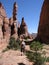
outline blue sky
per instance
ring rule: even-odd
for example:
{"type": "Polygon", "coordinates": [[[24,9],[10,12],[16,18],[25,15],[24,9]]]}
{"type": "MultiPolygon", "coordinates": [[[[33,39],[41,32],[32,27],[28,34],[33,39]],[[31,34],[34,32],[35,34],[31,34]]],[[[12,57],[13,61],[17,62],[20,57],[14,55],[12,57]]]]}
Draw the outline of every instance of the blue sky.
{"type": "Polygon", "coordinates": [[[13,7],[14,2],[16,2],[18,6],[17,18],[20,23],[21,23],[21,20],[23,16],[24,18],[28,28],[29,33],[37,33],[39,22],[40,14],[42,5],[44,0],[0,0],[0,3],[1,1],[6,11],[7,16],[8,18],[12,17],[13,7]]]}

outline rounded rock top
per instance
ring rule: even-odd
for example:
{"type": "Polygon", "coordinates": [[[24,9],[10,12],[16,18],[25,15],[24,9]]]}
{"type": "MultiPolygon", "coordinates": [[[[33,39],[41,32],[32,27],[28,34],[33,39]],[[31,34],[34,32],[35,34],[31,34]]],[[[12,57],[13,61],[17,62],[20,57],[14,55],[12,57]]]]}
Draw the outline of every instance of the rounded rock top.
{"type": "Polygon", "coordinates": [[[9,24],[9,19],[8,18],[4,18],[4,22],[8,24],[9,24]]]}

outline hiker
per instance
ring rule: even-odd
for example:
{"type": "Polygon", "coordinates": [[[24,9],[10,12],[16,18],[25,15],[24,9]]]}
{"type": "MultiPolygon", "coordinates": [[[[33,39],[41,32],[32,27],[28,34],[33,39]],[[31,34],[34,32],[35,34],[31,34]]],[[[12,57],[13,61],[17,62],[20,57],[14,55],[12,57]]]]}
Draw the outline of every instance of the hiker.
{"type": "Polygon", "coordinates": [[[25,43],[23,39],[21,45],[21,56],[22,54],[23,53],[25,52],[25,43]]]}

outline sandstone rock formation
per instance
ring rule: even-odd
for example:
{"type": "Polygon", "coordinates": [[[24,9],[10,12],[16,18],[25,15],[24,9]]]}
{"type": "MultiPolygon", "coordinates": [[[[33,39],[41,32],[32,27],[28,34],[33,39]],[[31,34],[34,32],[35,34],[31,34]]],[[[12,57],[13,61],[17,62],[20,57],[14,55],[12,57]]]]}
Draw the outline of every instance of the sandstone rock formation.
{"type": "MultiPolygon", "coordinates": [[[[9,19],[7,18],[5,10],[2,4],[1,2],[0,5],[0,31],[1,29],[0,34],[2,37],[3,40],[3,37],[7,37],[7,35],[9,37],[9,19]]],[[[7,39],[9,38],[6,38],[6,40],[7,39]]]]}
{"type": "Polygon", "coordinates": [[[0,51],[4,49],[5,47],[6,49],[7,44],[9,41],[9,31],[8,33],[9,29],[9,21],[6,15],[5,9],[4,8],[1,2],[0,3],[0,51]]]}
{"type": "Polygon", "coordinates": [[[3,36],[2,27],[3,23],[1,17],[0,20],[0,44],[2,42],[3,36]]]}
{"type": "Polygon", "coordinates": [[[4,19],[6,16],[7,18],[5,10],[1,2],[0,3],[0,18],[4,19]]]}
{"type": "Polygon", "coordinates": [[[20,23],[18,21],[18,34],[19,38],[21,33],[20,32],[20,23]]]}
{"type": "Polygon", "coordinates": [[[9,24],[9,19],[8,18],[4,18],[3,23],[2,29],[3,31],[3,35],[5,39],[6,37],[6,39],[10,38],[10,32],[11,34],[9,24]],[[7,37],[8,37],[9,38],[7,38],[7,37]]]}
{"type": "Polygon", "coordinates": [[[26,34],[24,35],[28,36],[28,33],[27,26],[24,20],[24,18],[23,16],[22,21],[20,27],[21,34],[26,34]]]}
{"type": "Polygon", "coordinates": [[[16,19],[17,11],[17,6],[16,1],[13,6],[13,16],[9,19],[7,18],[5,10],[1,2],[0,5],[0,24],[1,26],[0,27],[2,32],[0,34],[2,33],[1,37],[2,35],[3,37],[3,38],[8,40],[10,37],[11,36],[15,37],[17,40],[18,37],[17,28],[18,30],[17,25],[17,17],[16,19]]]}
{"type": "MultiPolygon", "coordinates": [[[[0,35],[2,38],[3,40],[3,31],[4,19],[7,17],[6,14],[5,10],[1,2],[0,3],[0,35]]],[[[1,39],[1,38],[0,37],[0,39],[1,39]]]]}
{"type": "Polygon", "coordinates": [[[19,31],[20,33],[20,38],[25,39],[33,39],[33,37],[28,31],[27,25],[26,24],[24,20],[24,18],[23,16],[21,23],[19,30],[21,31],[19,31]]]}
{"type": "Polygon", "coordinates": [[[17,20],[16,16],[17,14],[17,7],[18,7],[16,3],[16,1],[13,6],[13,20],[17,20]]]}
{"type": "Polygon", "coordinates": [[[11,35],[17,39],[18,37],[18,32],[17,34],[18,29],[17,31],[18,27],[17,29],[17,22],[18,24],[16,16],[17,14],[17,6],[16,1],[13,6],[13,17],[9,19],[11,20],[8,20],[11,22],[9,23],[11,27],[11,35]]]}
{"type": "Polygon", "coordinates": [[[41,41],[47,43],[49,43],[49,0],[44,0],[44,2],[41,10],[40,19],[39,23],[38,32],[37,38],[41,41]]]}
{"type": "Polygon", "coordinates": [[[4,8],[1,2],[0,5],[0,44],[1,42],[6,43],[9,43],[9,40],[11,36],[15,38],[17,41],[18,38],[22,38],[23,39],[27,37],[28,38],[32,38],[32,37],[28,32],[27,26],[24,20],[24,16],[22,19],[22,21],[20,25],[19,23],[16,16],[17,14],[17,7],[18,7],[16,3],[16,1],[13,6],[13,14],[11,18],[7,18],[7,16],[4,8]],[[6,42],[4,42],[4,41],[5,41],[6,42]]]}

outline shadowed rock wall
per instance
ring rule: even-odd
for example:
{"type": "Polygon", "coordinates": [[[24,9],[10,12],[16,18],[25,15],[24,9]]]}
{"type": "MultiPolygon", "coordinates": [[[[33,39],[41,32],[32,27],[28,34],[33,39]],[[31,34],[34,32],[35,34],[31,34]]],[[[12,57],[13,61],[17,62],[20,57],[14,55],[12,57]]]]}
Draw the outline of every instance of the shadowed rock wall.
{"type": "Polygon", "coordinates": [[[49,43],[49,0],[44,0],[44,2],[41,10],[40,19],[39,23],[38,32],[37,38],[41,41],[47,43],[49,43]]]}

